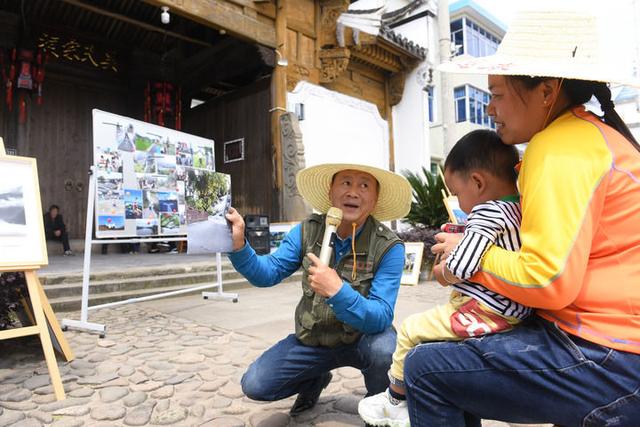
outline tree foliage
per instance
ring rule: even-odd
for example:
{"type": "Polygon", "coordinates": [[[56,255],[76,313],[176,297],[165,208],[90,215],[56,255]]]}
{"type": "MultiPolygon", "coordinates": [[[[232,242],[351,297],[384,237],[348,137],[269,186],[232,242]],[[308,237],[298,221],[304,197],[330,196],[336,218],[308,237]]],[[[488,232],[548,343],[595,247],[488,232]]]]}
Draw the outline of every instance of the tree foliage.
{"type": "Polygon", "coordinates": [[[229,184],[227,180],[227,175],[215,173],[207,173],[197,172],[193,170],[189,170],[188,175],[188,182],[186,198],[189,205],[201,211],[213,213],[213,206],[219,201],[217,200],[228,192],[229,184]]]}
{"type": "Polygon", "coordinates": [[[410,211],[406,218],[409,223],[416,227],[433,228],[437,228],[444,223],[448,221],[448,215],[444,205],[442,191],[445,187],[442,178],[432,174],[423,167],[422,170],[422,176],[406,170],[402,172],[411,185],[413,198],[410,211]]]}

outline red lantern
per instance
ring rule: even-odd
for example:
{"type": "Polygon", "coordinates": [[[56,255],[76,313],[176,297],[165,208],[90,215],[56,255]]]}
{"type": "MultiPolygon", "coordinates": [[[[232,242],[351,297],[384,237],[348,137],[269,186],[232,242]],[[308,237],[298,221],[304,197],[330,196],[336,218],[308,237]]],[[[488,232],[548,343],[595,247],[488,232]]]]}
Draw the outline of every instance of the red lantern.
{"type": "Polygon", "coordinates": [[[151,122],[155,121],[158,125],[163,126],[167,125],[167,119],[173,118],[175,129],[181,130],[181,92],[180,88],[174,88],[174,85],[168,82],[148,82],[144,94],[145,98],[144,105],[144,121],[151,122]],[[174,107],[172,98],[175,98],[175,110],[174,107]]]}
{"type": "Polygon", "coordinates": [[[5,96],[6,103],[9,111],[13,110],[13,103],[14,91],[18,91],[19,123],[26,123],[26,96],[36,90],[36,104],[42,105],[42,86],[45,74],[44,69],[44,65],[46,61],[46,55],[42,51],[38,50],[36,54],[34,50],[23,48],[15,48],[11,50],[9,67],[7,72],[5,72],[4,59],[4,52],[0,55],[3,81],[6,89],[5,96]]]}

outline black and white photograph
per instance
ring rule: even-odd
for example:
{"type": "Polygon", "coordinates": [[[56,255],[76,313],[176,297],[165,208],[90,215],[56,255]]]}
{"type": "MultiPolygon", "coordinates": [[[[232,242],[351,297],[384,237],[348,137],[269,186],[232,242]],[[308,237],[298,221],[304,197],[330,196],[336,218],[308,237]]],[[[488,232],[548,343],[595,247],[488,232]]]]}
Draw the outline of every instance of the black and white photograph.
{"type": "Polygon", "coordinates": [[[123,200],[123,181],[121,173],[114,173],[98,172],[97,179],[97,194],[98,200],[111,200],[118,199],[123,200]]]}
{"type": "Polygon", "coordinates": [[[0,236],[7,235],[24,235],[26,232],[26,218],[25,213],[23,188],[21,184],[16,184],[11,181],[0,182],[0,236]]]}

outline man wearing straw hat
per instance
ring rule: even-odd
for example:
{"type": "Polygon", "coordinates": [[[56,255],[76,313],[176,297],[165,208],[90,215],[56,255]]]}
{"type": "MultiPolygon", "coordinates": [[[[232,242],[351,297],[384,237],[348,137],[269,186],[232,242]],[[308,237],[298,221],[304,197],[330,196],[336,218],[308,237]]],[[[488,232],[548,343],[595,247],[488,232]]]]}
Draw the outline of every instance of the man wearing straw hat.
{"type": "MultiPolygon", "coordinates": [[[[455,343],[430,343],[417,346],[406,356],[404,373],[411,426],[480,426],[482,418],[521,423],[553,423],[563,426],[607,426],[630,427],[640,425],[640,191],[640,146],[617,114],[606,81],[640,86],[640,81],[624,70],[620,58],[606,56],[615,46],[603,44],[604,32],[598,21],[606,11],[601,5],[596,15],[586,11],[584,2],[569,10],[564,3],[545,10],[519,13],[494,56],[463,59],[442,66],[442,72],[487,73],[492,97],[487,109],[505,145],[529,142],[521,162],[518,183],[522,197],[521,250],[512,253],[496,246],[489,249],[481,261],[481,270],[470,279],[517,302],[538,309],[530,321],[509,332],[455,343]],[[588,112],[583,105],[593,96],[599,101],[603,117],[588,112]]],[[[432,250],[443,253],[445,261],[460,236],[441,232],[432,250]]],[[[438,275],[445,266],[444,262],[435,267],[438,275]]]]}
{"type": "Polygon", "coordinates": [[[411,187],[404,177],[375,167],[353,164],[323,164],[303,169],[296,177],[298,189],[307,202],[321,214],[313,214],[290,231],[276,252],[270,255],[258,256],[244,240],[244,220],[232,207],[226,217],[232,225],[234,251],[229,256],[235,268],[256,286],[265,287],[276,285],[303,266],[302,295],[295,312],[295,333],[288,336],[263,353],[248,369],[241,380],[243,392],[254,400],[272,401],[298,394],[290,413],[296,415],[315,406],[322,391],[331,380],[331,370],[343,366],[352,366],[362,371],[368,396],[386,390],[389,382],[387,375],[395,345],[396,334],[391,325],[404,263],[404,246],[395,234],[380,222],[402,218],[409,212],[411,201],[411,187]],[[328,265],[319,260],[329,208],[342,210],[342,219],[337,228],[332,258],[328,265]]]}

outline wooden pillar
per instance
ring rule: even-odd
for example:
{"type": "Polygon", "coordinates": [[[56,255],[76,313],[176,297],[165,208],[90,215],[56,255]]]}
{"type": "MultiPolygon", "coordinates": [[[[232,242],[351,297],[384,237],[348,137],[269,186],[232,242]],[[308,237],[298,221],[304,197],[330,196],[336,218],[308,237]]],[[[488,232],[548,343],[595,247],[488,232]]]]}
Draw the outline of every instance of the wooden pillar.
{"type": "Polygon", "coordinates": [[[392,108],[390,104],[390,86],[389,82],[390,76],[385,77],[385,95],[384,99],[385,105],[385,111],[386,119],[388,123],[389,139],[389,171],[395,171],[395,151],[394,147],[393,126],[392,108]]]}
{"type": "Polygon", "coordinates": [[[287,0],[277,0],[276,18],[275,22],[276,38],[276,67],[275,65],[272,81],[272,95],[273,103],[271,121],[271,131],[273,150],[273,161],[275,172],[275,187],[278,192],[282,191],[283,180],[282,151],[282,147],[280,125],[280,117],[286,110],[286,98],[287,94],[286,75],[286,67],[278,64],[282,60],[286,59],[287,51],[286,41],[287,37],[287,0]]]}

